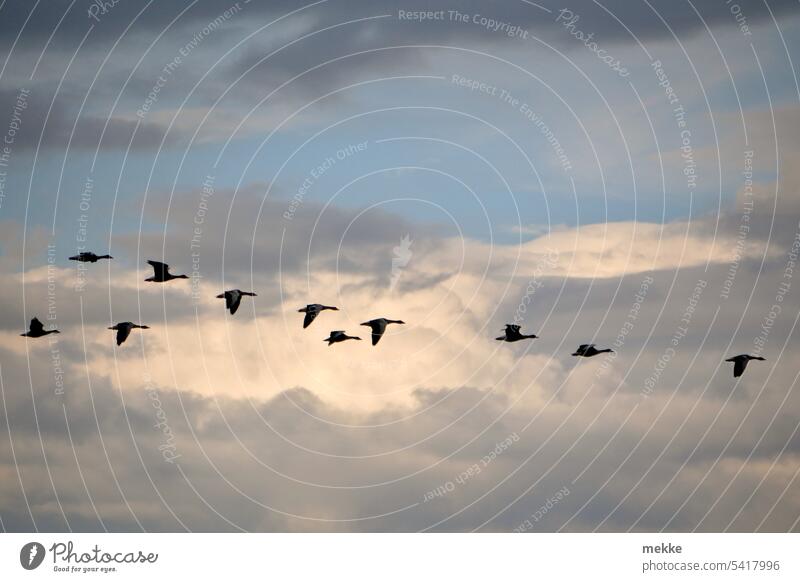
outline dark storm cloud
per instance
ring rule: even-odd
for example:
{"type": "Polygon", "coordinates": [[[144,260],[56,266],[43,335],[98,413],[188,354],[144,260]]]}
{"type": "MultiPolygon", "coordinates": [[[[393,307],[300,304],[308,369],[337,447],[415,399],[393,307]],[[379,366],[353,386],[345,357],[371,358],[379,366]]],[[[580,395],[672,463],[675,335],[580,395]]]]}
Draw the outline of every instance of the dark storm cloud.
{"type": "MultiPolygon", "coordinates": [[[[78,110],[75,105],[81,103],[74,96],[62,95],[53,103],[51,94],[43,87],[33,87],[20,114],[20,128],[15,137],[14,146],[28,151],[37,147],[66,149],[67,147],[79,149],[126,149],[129,145],[133,150],[155,148],[164,141],[166,146],[174,145],[180,134],[174,130],[165,138],[166,127],[150,122],[141,122],[137,130],[137,121],[118,117],[104,118],[84,113],[77,119],[78,110]]],[[[20,92],[15,89],[0,90],[0,115],[4,118],[11,119],[20,92]]]]}
{"type": "Polygon", "coordinates": [[[387,42],[381,35],[367,45],[355,35],[340,31],[332,38],[324,36],[311,39],[266,59],[264,51],[250,49],[245,56],[228,66],[226,75],[233,81],[256,86],[266,94],[295,77],[301,75],[282,90],[284,95],[292,96],[299,94],[306,98],[322,96],[347,84],[355,83],[362,79],[371,79],[381,73],[385,76],[418,75],[425,62],[425,49],[408,49],[380,50],[387,42]],[[355,54],[363,51],[375,51],[362,54],[355,54]],[[322,64],[335,59],[340,59],[328,64],[322,64]]]}
{"type": "MultiPolygon", "coordinates": [[[[28,115],[19,143],[27,149],[40,142],[47,148],[64,148],[75,126],[72,147],[115,149],[126,148],[136,125],[134,113],[151,90],[162,67],[201,33],[196,58],[232,43],[275,18],[300,7],[295,2],[239,2],[236,13],[213,28],[213,34],[202,36],[202,31],[235,3],[200,1],[188,8],[186,2],[153,2],[136,21],[109,59],[76,126],[74,117],[88,87],[87,82],[114,43],[147,3],[128,1],[118,2],[93,19],[86,12],[95,2],[79,0],[63,20],[38,67],[28,115]],[[51,97],[71,54],[91,25],[95,25],[73,64],[44,127],[51,97]],[[185,13],[151,51],[129,81],[128,74],[149,43],[184,9],[185,13]],[[105,117],[105,108],[124,83],[128,84],[118,106],[129,115],[105,117]]],[[[230,55],[196,92],[196,104],[208,104],[242,75],[243,87],[258,87],[261,94],[328,60],[364,52],[312,70],[292,83],[279,97],[290,100],[297,96],[318,96],[362,78],[421,73],[429,49],[365,50],[417,44],[460,46],[475,48],[519,41],[477,24],[449,21],[414,22],[397,18],[399,10],[457,10],[469,15],[479,14],[529,31],[562,48],[580,50],[580,44],[554,23],[555,13],[547,13],[527,3],[512,0],[503,2],[476,2],[408,3],[400,1],[368,2],[325,2],[300,12],[254,38],[230,55]],[[334,27],[294,43],[252,68],[280,45],[327,27],[334,27]],[[347,21],[381,15],[391,16],[345,25],[347,21]]],[[[5,115],[17,91],[9,85],[9,78],[26,79],[68,5],[67,0],[32,5],[21,0],[10,0],[0,9],[0,41],[8,50],[26,22],[0,89],[0,111],[5,115]]],[[[640,40],[670,36],[669,30],[646,4],[616,1],[606,5],[640,40]]],[[[629,32],[594,2],[580,0],[566,6],[588,24],[599,41],[633,43],[629,32]]],[[[689,5],[661,0],[652,5],[680,37],[703,30],[703,24],[689,5]]],[[[174,104],[167,95],[179,98],[203,68],[185,66],[171,78],[156,109],[174,104]]],[[[159,146],[167,128],[149,120],[140,125],[132,146],[135,150],[159,146]]],[[[717,4],[696,6],[708,25],[736,26],[735,17],[717,4]]],[[[762,2],[746,0],[738,3],[750,27],[770,17],[762,2]]],[[[798,4],[786,0],[770,4],[777,17],[797,8],[798,4]]],[[[253,96],[251,90],[232,91],[231,99],[245,101],[253,96]]],[[[179,130],[168,133],[165,145],[173,145],[184,137],[179,130]]],[[[562,4],[544,1],[543,5],[555,10],[562,8],[562,4]]]]}
{"type": "MultiPolygon", "coordinates": [[[[518,26],[560,48],[568,50],[579,46],[570,35],[553,22],[560,9],[569,7],[571,16],[584,22],[577,27],[588,35],[590,30],[598,41],[630,43],[671,36],[670,28],[681,38],[703,29],[703,25],[736,25],[733,15],[718,6],[697,6],[699,17],[688,4],[669,2],[652,2],[656,13],[644,3],[618,2],[606,3],[606,7],[625,27],[594,2],[582,1],[566,4],[547,2],[540,3],[554,12],[548,13],[522,2],[445,2],[417,5],[400,1],[379,3],[326,4],[313,10],[314,25],[308,27],[309,37],[265,59],[274,48],[248,48],[247,54],[225,69],[232,82],[244,74],[244,82],[263,88],[272,89],[296,75],[307,72],[287,89],[317,96],[348,82],[357,82],[359,74],[372,77],[378,72],[402,75],[406,69],[418,73],[420,64],[431,49],[403,48],[412,45],[443,45],[476,48],[485,45],[519,41],[505,36],[502,28],[496,31],[473,23],[472,16],[479,15],[494,19],[498,25],[518,26]],[[398,18],[398,10],[456,10],[469,16],[467,22],[453,21],[447,11],[443,19],[419,23],[398,18]],[[327,27],[359,17],[386,14],[392,17],[322,30],[327,27]],[[337,58],[342,59],[321,67],[322,62],[337,58]]],[[[751,26],[770,15],[763,4],[755,0],[738,4],[751,26]]],[[[797,4],[787,1],[770,6],[776,14],[798,9],[797,4]]],[[[280,14],[282,9],[271,3],[270,9],[280,14]]]]}
{"type": "Polygon", "coordinates": [[[308,257],[312,257],[315,265],[336,269],[345,272],[370,272],[379,263],[382,268],[390,263],[393,248],[404,234],[413,233],[420,238],[432,237],[435,227],[412,224],[400,216],[377,210],[358,220],[359,209],[345,209],[332,204],[326,208],[318,202],[306,201],[294,207],[291,200],[268,193],[266,185],[253,185],[241,189],[236,195],[229,189],[216,191],[205,203],[206,209],[202,211],[203,195],[201,190],[178,192],[172,199],[164,194],[148,196],[145,206],[145,218],[158,230],[115,236],[116,242],[129,257],[138,249],[149,258],[164,257],[178,269],[190,269],[191,244],[196,228],[200,229],[196,250],[204,277],[212,281],[221,279],[221,270],[230,275],[247,276],[252,272],[277,277],[283,271],[293,273],[310,268],[308,257]],[[197,227],[198,212],[202,212],[202,225],[197,227]],[[287,219],[285,214],[293,208],[291,218],[287,219]],[[168,209],[169,223],[163,223],[168,209]]]}
{"type": "MultiPolygon", "coordinates": [[[[430,2],[394,0],[369,1],[359,0],[354,2],[334,1],[325,2],[303,11],[324,25],[377,14],[397,14],[399,10],[412,11],[456,10],[471,14],[477,13],[538,32],[552,28],[552,14],[566,7],[592,25],[599,37],[631,41],[630,35],[608,12],[621,21],[639,38],[646,39],[671,35],[664,22],[681,36],[702,28],[703,24],[689,3],[658,0],[651,2],[652,10],[646,3],[615,0],[603,3],[608,13],[591,0],[578,0],[566,3],[550,0],[543,0],[537,3],[553,12],[548,13],[527,3],[515,0],[484,2],[478,0],[430,2]]],[[[11,0],[4,3],[0,20],[0,36],[9,47],[25,23],[21,40],[22,44],[40,48],[64,15],[55,42],[83,36],[91,24],[95,25],[90,41],[114,39],[141,13],[133,29],[134,34],[151,34],[160,30],[187,7],[187,3],[173,0],[153,2],[142,12],[148,2],[141,0],[119,2],[92,17],[88,14],[95,1],[81,0],[64,16],[70,0],[59,0],[38,3],[34,11],[32,3],[21,0],[11,0]]],[[[380,27],[380,34],[410,40],[491,38],[475,27],[460,25],[445,27],[399,23],[380,27]]],[[[759,0],[742,0],[737,3],[750,25],[770,17],[770,8],[776,17],[797,9],[797,4],[789,0],[774,0],[769,3],[769,9],[759,0]]],[[[249,26],[254,22],[265,22],[304,6],[287,0],[247,3],[242,0],[238,3],[247,9],[249,26]]],[[[212,20],[235,2],[225,3],[209,0],[201,0],[190,7],[180,19],[178,26],[191,27],[212,20]]],[[[735,25],[734,15],[717,4],[695,3],[694,7],[709,25],[724,24],[735,25]]]]}

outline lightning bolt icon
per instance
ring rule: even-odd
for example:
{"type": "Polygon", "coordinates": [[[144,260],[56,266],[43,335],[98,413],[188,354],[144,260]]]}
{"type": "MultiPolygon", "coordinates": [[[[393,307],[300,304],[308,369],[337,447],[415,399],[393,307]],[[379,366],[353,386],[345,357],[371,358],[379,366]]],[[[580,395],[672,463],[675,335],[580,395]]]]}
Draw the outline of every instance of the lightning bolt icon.
{"type": "Polygon", "coordinates": [[[32,564],[34,559],[38,553],[38,547],[35,545],[31,547],[31,548],[29,556],[29,566],[32,564]]]}

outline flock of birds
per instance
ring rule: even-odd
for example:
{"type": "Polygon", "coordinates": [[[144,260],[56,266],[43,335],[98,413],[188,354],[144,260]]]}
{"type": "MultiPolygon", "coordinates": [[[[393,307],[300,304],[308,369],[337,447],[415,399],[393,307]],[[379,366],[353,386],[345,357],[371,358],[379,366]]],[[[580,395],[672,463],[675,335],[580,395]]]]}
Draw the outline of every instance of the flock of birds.
{"type": "MultiPolygon", "coordinates": [[[[177,279],[189,279],[185,274],[175,275],[170,272],[169,265],[158,261],[148,260],[147,262],[153,269],[154,275],[144,280],[148,282],[164,283],[177,279]]],[[[226,307],[232,315],[236,313],[240,306],[243,297],[248,296],[256,297],[257,293],[232,288],[215,297],[225,299],[226,307]]],[[[360,324],[371,328],[372,343],[374,347],[383,336],[389,324],[405,324],[404,321],[385,318],[377,318],[360,324]]],[[[116,331],[116,342],[118,346],[125,342],[133,329],[151,329],[146,325],[141,325],[129,321],[118,323],[107,329],[116,331]]],[[[303,328],[308,328],[321,312],[327,310],[338,311],[337,307],[318,304],[310,304],[298,311],[305,314],[303,328]]],[[[35,316],[30,323],[28,332],[20,334],[24,337],[37,338],[52,334],[60,333],[58,329],[45,330],[44,324],[35,316]]],[[[102,259],[114,259],[111,255],[98,255],[92,252],[82,252],[68,259],[86,263],[95,263],[102,259]]],[[[325,341],[330,345],[349,340],[361,340],[360,337],[348,335],[344,330],[333,330],[325,341]]]]}
{"type": "MultiPolygon", "coordinates": [[[[158,261],[148,260],[148,264],[153,268],[155,274],[144,281],[162,283],[177,279],[188,279],[187,274],[173,275],[169,270],[169,265],[158,261]]],[[[376,318],[360,324],[371,328],[372,346],[378,345],[389,324],[405,324],[404,321],[385,318],[376,318]]],[[[244,296],[256,297],[256,293],[233,289],[220,294],[216,298],[225,299],[226,307],[232,315],[236,313],[244,296]]],[[[520,325],[507,324],[503,330],[504,334],[495,340],[512,343],[519,341],[539,338],[534,334],[522,334],[520,325]]],[[[307,328],[325,310],[338,311],[338,307],[319,304],[309,304],[297,311],[305,314],[303,328],[307,328]]],[[[118,323],[108,329],[116,331],[116,342],[118,346],[125,342],[133,329],[149,329],[149,326],[136,324],[128,321],[118,323]]],[[[765,361],[764,357],[741,354],[725,360],[734,363],[734,377],[740,377],[744,372],[749,361],[754,360],[765,361]]],[[[57,329],[47,330],[38,318],[34,317],[30,322],[29,331],[20,335],[26,337],[37,338],[52,334],[60,333],[57,329]]],[[[593,357],[603,353],[614,353],[611,349],[598,349],[595,344],[581,344],[572,355],[576,357],[593,357]]],[[[333,330],[325,340],[329,345],[350,340],[362,341],[360,337],[348,335],[345,330],[333,330]]],[[[114,259],[109,255],[98,255],[92,252],[82,252],[77,255],[68,258],[73,261],[94,263],[102,259],[114,259]]]]}

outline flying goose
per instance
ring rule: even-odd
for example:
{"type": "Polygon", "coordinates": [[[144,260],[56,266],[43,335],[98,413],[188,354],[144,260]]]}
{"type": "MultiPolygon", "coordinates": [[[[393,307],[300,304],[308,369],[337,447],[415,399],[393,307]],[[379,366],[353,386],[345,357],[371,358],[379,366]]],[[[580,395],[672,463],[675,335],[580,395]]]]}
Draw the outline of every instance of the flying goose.
{"type": "Polygon", "coordinates": [[[154,275],[144,280],[148,282],[166,282],[175,279],[187,279],[189,278],[186,274],[178,275],[169,274],[169,267],[167,264],[151,260],[146,261],[154,270],[154,275]]]}
{"type": "Polygon", "coordinates": [[[600,350],[596,349],[595,344],[581,344],[577,349],[571,356],[592,357],[602,353],[613,353],[613,350],[609,349],[602,349],[600,350]]]}
{"type": "Polygon", "coordinates": [[[92,252],[80,252],[79,254],[68,258],[71,260],[81,262],[87,262],[94,263],[101,259],[113,259],[112,255],[98,255],[92,252]]]}
{"type": "Polygon", "coordinates": [[[520,325],[506,324],[504,331],[504,336],[498,337],[495,340],[509,342],[514,342],[526,339],[534,339],[538,337],[535,334],[525,335],[520,332],[520,325]]]}
{"type": "Polygon", "coordinates": [[[744,372],[750,360],[757,360],[764,361],[765,358],[758,356],[753,356],[746,354],[742,354],[725,360],[728,362],[734,362],[734,377],[740,377],[744,372]]]}
{"type": "Polygon", "coordinates": [[[333,310],[338,311],[337,307],[321,305],[322,304],[310,304],[305,307],[297,311],[305,314],[303,329],[307,328],[322,311],[327,310],[333,310]]]}
{"type": "Polygon", "coordinates": [[[56,334],[61,333],[55,329],[45,331],[43,325],[37,317],[34,317],[31,321],[29,327],[29,331],[20,335],[24,337],[39,338],[51,334],[56,334]]]}
{"type": "Polygon", "coordinates": [[[230,310],[231,315],[235,314],[239,307],[243,296],[257,296],[256,293],[243,291],[236,289],[226,291],[222,294],[215,297],[220,298],[224,298],[226,302],[226,308],[230,310]]]}
{"type": "Polygon", "coordinates": [[[348,340],[361,340],[361,337],[351,336],[347,335],[344,330],[330,331],[330,336],[322,341],[327,341],[329,346],[333,345],[335,343],[342,342],[348,340]]]}
{"type": "Polygon", "coordinates": [[[107,329],[117,331],[116,338],[116,342],[118,346],[125,342],[133,329],[149,329],[149,326],[135,324],[131,322],[121,322],[107,329]]]}
{"type": "Polygon", "coordinates": [[[372,345],[375,346],[379,342],[385,331],[388,324],[405,324],[405,322],[401,320],[392,320],[384,318],[378,318],[365,322],[359,325],[371,327],[372,331],[372,345]]]}

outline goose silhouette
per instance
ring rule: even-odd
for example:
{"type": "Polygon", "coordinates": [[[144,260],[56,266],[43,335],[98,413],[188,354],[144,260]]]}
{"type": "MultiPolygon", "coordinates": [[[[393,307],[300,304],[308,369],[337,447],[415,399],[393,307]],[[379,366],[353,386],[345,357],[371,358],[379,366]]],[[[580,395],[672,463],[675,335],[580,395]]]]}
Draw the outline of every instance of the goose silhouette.
{"type": "Polygon", "coordinates": [[[220,298],[224,298],[226,302],[226,308],[230,310],[231,315],[235,314],[239,307],[243,296],[257,296],[256,293],[242,291],[237,289],[227,291],[215,297],[220,298]]]}
{"type": "Polygon", "coordinates": [[[379,342],[383,335],[388,324],[400,324],[404,326],[405,322],[401,320],[394,320],[383,318],[378,318],[359,324],[361,325],[370,327],[372,331],[372,345],[375,346],[379,342]]]}
{"type": "Polygon", "coordinates": [[[303,328],[307,328],[323,310],[331,310],[338,311],[338,308],[333,306],[328,306],[320,304],[310,304],[305,307],[298,310],[298,312],[305,313],[303,328]]]}
{"type": "Polygon", "coordinates": [[[753,356],[746,354],[741,354],[725,360],[728,362],[734,362],[734,377],[740,377],[744,372],[746,368],[749,361],[754,360],[765,361],[765,358],[758,356],[753,356]]]}
{"type": "Polygon", "coordinates": [[[61,332],[56,329],[44,331],[44,327],[40,320],[36,316],[31,320],[29,327],[29,331],[20,335],[24,337],[39,338],[51,334],[57,334],[61,332]]]}
{"type": "Polygon", "coordinates": [[[499,341],[512,342],[520,341],[526,339],[535,339],[539,337],[534,334],[526,335],[520,332],[521,327],[519,325],[511,324],[506,324],[504,331],[504,335],[495,339],[499,341]]]}
{"type": "Polygon", "coordinates": [[[80,252],[79,254],[68,258],[71,260],[81,262],[87,262],[94,263],[101,259],[113,259],[112,255],[98,255],[92,252],[80,252]]]}
{"type": "Polygon", "coordinates": [[[581,344],[577,349],[571,356],[588,357],[592,357],[602,353],[613,353],[613,350],[609,349],[596,349],[595,344],[581,344]]]}
{"type": "Polygon", "coordinates": [[[146,325],[140,325],[129,322],[120,322],[107,329],[117,331],[116,338],[116,343],[118,346],[125,342],[133,329],[151,329],[146,325]]]}
{"type": "Polygon", "coordinates": [[[154,275],[144,280],[147,282],[166,282],[175,279],[186,279],[190,278],[186,274],[178,275],[174,275],[169,272],[169,265],[158,261],[148,260],[147,262],[154,270],[154,275]]]}
{"type": "Polygon", "coordinates": [[[347,335],[344,330],[336,330],[330,332],[330,336],[322,341],[327,341],[329,346],[334,345],[332,344],[350,340],[356,340],[361,341],[361,337],[351,336],[347,335]]]}

